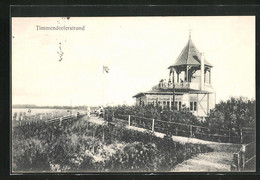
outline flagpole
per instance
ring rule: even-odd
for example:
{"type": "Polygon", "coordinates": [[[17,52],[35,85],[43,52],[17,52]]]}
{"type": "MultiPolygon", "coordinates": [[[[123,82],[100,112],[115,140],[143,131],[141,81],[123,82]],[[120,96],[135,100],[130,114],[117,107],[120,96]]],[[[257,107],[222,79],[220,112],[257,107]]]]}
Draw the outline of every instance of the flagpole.
{"type": "Polygon", "coordinates": [[[70,115],[72,115],[72,100],[70,100],[70,115]]]}
{"type": "Polygon", "coordinates": [[[103,65],[103,69],[102,82],[102,105],[104,108],[104,67],[103,65]]]}
{"type": "Polygon", "coordinates": [[[105,95],[104,90],[105,86],[104,88],[105,84],[104,83],[105,83],[104,76],[105,78],[105,73],[109,73],[109,68],[108,67],[103,65],[103,78],[102,76],[103,80],[103,88],[102,87],[103,91],[103,103],[102,104],[104,108],[105,102],[104,103],[105,99],[104,97],[105,95]]]}

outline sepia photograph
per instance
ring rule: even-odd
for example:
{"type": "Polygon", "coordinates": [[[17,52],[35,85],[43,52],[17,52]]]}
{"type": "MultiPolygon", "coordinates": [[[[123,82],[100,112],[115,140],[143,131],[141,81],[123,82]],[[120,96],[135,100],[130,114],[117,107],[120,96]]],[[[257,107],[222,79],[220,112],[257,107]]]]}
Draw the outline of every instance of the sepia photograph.
{"type": "Polygon", "coordinates": [[[11,174],[32,173],[98,173],[167,172],[173,174],[179,172],[256,172],[256,76],[255,71],[256,53],[255,16],[130,16],[128,17],[11,17],[11,24],[11,119],[11,174]]]}

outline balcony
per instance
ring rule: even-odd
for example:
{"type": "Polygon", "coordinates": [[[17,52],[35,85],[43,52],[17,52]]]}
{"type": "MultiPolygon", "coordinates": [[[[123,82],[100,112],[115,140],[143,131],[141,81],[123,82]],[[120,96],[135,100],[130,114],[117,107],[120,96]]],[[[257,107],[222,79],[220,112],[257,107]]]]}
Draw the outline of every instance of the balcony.
{"type": "MultiPolygon", "coordinates": [[[[198,90],[199,88],[199,83],[185,82],[181,82],[183,83],[173,83],[175,84],[175,88],[178,89],[193,89],[198,90]]],[[[152,87],[152,90],[167,89],[172,89],[173,87],[171,83],[170,84],[166,83],[160,83],[157,85],[152,87]]]]}

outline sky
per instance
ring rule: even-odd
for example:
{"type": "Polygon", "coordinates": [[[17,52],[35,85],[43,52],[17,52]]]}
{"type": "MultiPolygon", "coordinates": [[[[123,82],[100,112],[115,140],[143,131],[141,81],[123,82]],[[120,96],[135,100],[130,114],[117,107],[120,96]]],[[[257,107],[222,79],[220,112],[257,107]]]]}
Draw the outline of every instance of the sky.
{"type": "Polygon", "coordinates": [[[243,96],[255,100],[255,16],[227,16],[179,17],[169,16],[161,17],[78,17],[64,18],[60,17],[38,18],[12,18],[12,104],[58,105],[89,105],[94,106],[104,104],[126,104],[130,105],[134,103],[133,96],[142,91],[148,91],[162,79],[168,79],[169,72],[168,67],[174,63],[188,41],[189,32],[191,28],[191,37],[198,50],[204,52],[206,60],[213,65],[212,72],[212,85],[216,92],[216,101],[226,100],[232,96],[243,96]],[[37,30],[37,26],[46,27],[69,26],[84,27],[84,30],[37,30]],[[109,73],[102,73],[103,65],[110,67],[109,73]],[[59,55],[63,52],[61,62],[59,55]]]}

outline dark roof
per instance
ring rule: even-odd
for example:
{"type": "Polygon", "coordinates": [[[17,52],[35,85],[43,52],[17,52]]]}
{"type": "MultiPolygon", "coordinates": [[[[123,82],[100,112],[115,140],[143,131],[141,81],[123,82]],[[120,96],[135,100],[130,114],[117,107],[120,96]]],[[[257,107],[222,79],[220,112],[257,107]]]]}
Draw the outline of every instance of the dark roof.
{"type": "MultiPolygon", "coordinates": [[[[141,92],[133,96],[133,98],[137,98],[148,94],[155,95],[171,95],[173,93],[172,90],[168,89],[169,90],[163,90],[159,89],[161,90],[152,90],[144,92],[141,92]]],[[[185,91],[181,92],[182,91],[176,92],[175,90],[175,95],[181,95],[185,93],[196,94],[210,94],[212,93],[208,91],[194,90],[187,90],[189,91],[185,91]]]]}
{"type": "MultiPolygon", "coordinates": [[[[151,91],[141,92],[133,96],[134,99],[134,97],[138,97],[148,94],[152,94],[155,95],[153,94],[162,95],[170,95],[174,92],[167,90],[169,91],[165,90],[149,90],[151,91]]],[[[184,93],[176,92],[174,93],[177,95],[181,95],[184,93]]]]}
{"type": "MultiPolygon", "coordinates": [[[[183,49],[179,56],[178,57],[175,63],[168,68],[173,67],[185,65],[200,65],[201,54],[200,53],[197,49],[190,36],[188,42],[186,45],[183,49]]],[[[206,59],[205,62],[205,66],[212,67],[213,67],[206,59]]]]}

